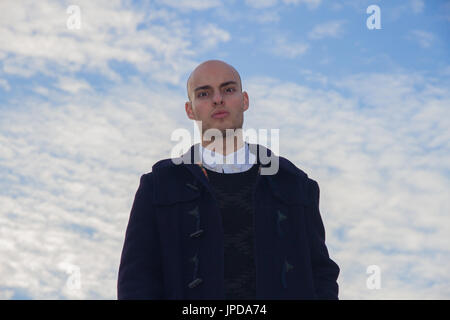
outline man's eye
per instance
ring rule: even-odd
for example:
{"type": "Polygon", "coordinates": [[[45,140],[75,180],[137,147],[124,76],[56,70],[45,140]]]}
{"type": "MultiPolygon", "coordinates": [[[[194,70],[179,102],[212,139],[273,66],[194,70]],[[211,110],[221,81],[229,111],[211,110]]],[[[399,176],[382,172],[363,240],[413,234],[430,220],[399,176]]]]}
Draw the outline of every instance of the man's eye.
{"type": "Polygon", "coordinates": [[[227,92],[234,92],[235,90],[235,88],[231,87],[229,87],[224,90],[227,92]]]}
{"type": "Polygon", "coordinates": [[[196,96],[199,97],[203,97],[207,95],[207,92],[201,92],[196,96]]]}

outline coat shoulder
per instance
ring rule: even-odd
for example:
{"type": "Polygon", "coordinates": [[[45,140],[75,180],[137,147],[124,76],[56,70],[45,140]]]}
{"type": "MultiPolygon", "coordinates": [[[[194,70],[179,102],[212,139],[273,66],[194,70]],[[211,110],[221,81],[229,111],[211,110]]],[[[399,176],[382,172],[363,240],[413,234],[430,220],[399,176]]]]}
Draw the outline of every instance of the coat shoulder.
{"type": "Polygon", "coordinates": [[[279,157],[280,161],[280,166],[285,169],[290,173],[298,177],[298,178],[306,180],[309,179],[308,174],[304,171],[296,166],[296,165],[286,158],[281,156],[279,157]]]}
{"type": "Polygon", "coordinates": [[[319,186],[317,181],[308,176],[308,174],[286,158],[280,156],[280,166],[284,167],[286,172],[289,172],[291,176],[294,176],[299,183],[304,186],[304,190],[306,190],[306,196],[309,202],[315,203],[318,199],[319,195],[319,186]]]}
{"type": "Polygon", "coordinates": [[[159,181],[161,180],[164,181],[164,179],[168,178],[174,175],[176,176],[179,171],[180,173],[181,166],[173,162],[173,159],[169,158],[167,159],[163,159],[158,161],[152,166],[152,170],[151,172],[155,178],[153,178],[159,181]]]}
{"type": "Polygon", "coordinates": [[[176,164],[171,160],[173,159],[169,158],[167,159],[163,159],[156,162],[152,167],[152,172],[156,170],[162,169],[164,168],[176,166],[176,164]]]}

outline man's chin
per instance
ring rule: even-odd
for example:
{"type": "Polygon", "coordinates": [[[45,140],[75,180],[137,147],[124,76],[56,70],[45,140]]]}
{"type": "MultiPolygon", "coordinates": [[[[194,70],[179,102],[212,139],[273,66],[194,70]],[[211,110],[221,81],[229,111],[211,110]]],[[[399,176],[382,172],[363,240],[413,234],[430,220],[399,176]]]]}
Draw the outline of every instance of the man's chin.
{"type": "Polygon", "coordinates": [[[203,135],[209,130],[211,130],[211,133],[208,135],[211,136],[215,137],[219,134],[217,133],[220,132],[222,138],[228,137],[229,138],[230,138],[236,135],[236,130],[242,128],[237,128],[234,126],[215,126],[204,130],[203,135]],[[228,129],[228,133],[227,131],[228,129]]]}

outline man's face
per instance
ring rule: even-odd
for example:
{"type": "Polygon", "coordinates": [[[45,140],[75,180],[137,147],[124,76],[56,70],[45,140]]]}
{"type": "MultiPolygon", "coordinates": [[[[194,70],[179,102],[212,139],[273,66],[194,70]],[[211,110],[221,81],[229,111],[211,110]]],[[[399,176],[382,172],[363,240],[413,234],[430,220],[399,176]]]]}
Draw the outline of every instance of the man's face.
{"type": "Polygon", "coordinates": [[[242,128],[243,122],[243,112],[247,110],[249,105],[247,92],[241,92],[241,84],[238,74],[229,66],[224,63],[216,61],[212,61],[202,64],[194,70],[188,84],[188,90],[191,101],[185,103],[185,107],[188,117],[193,120],[202,121],[202,134],[208,129],[215,128],[221,131],[225,137],[225,129],[233,129],[242,128]],[[213,114],[222,110],[227,113],[221,116],[213,114]]]}

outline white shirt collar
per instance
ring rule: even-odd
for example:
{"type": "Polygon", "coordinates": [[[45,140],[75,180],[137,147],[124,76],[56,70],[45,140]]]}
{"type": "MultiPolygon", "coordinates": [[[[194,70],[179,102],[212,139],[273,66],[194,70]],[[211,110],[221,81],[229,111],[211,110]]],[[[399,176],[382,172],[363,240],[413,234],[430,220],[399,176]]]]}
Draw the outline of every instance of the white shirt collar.
{"type": "Polygon", "coordinates": [[[200,144],[200,151],[202,155],[202,160],[203,166],[210,170],[215,171],[221,173],[234,173],[243,172],[249,170],[253,165],[256,161],[256,157],[253,153],[249,152],[248,142],[244,142],[244,146],[232,153],[225,156],[217,152],[215,152],[209,149],[205,148],[200,144]]]}

